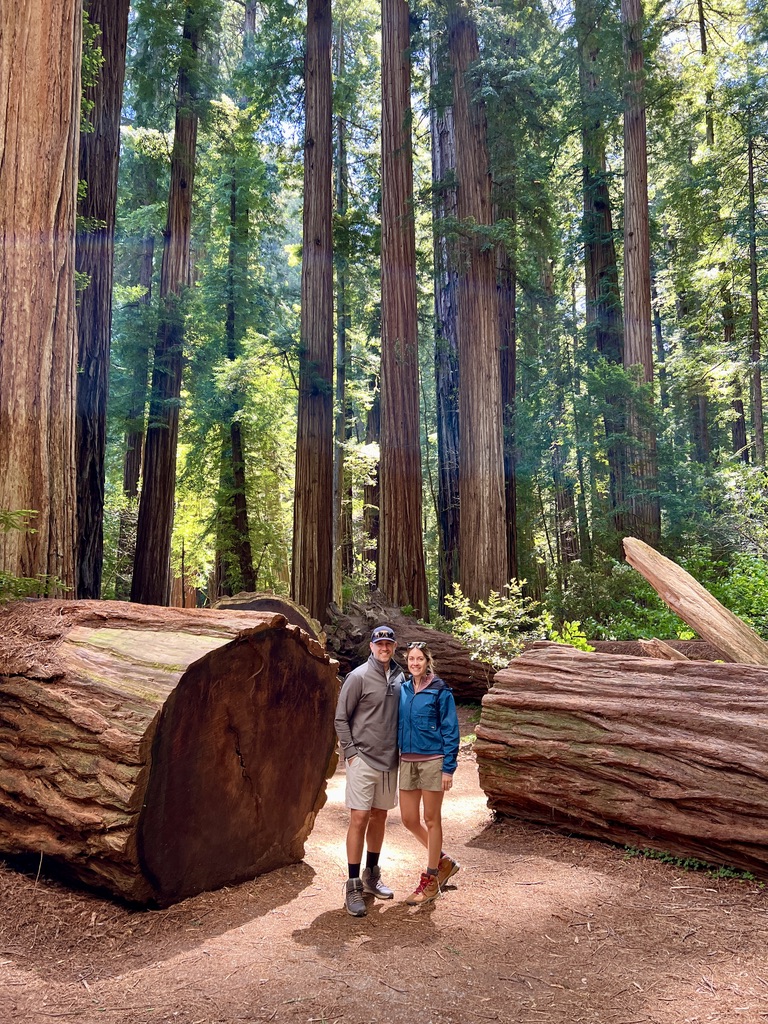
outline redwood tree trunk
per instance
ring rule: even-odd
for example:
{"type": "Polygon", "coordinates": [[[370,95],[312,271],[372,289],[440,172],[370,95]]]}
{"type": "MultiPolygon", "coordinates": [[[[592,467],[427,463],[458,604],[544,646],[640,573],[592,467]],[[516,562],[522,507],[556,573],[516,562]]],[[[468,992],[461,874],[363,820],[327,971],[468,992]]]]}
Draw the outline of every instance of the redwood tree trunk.
{"type": "MultiPolygon", "coordinates": [[[[178,428],[183,356],[184,329],[181,295],[190,282],[190,249],[192,198],[195,169],[198,118],[189,68],[182,67],[179,77],[168,208],[160,282],[161,320],[155,347],[149,421],[147,430],[131,599],[140,603],[166,605],[170,598],[170,559],[174,509],[178,428]]],[[[200,38],[198,25],[189,6],[186,11],[183,33],[191,54],[197,56],[200,38]]]]}
{"type": "MultiPolygon", "coordinates": [[[[624,337],[616,251],[606,164],[604,116],[598,62],[600,47],[598,31],[601,9],[590,0],[577,0],[575,11],[582,121],[583,236],[585,250],[586,327],[588,346],[611,364],[622,366],[624,357],[624,337]]],[[[610,505],[617,553],[625,525],[626,453],[622,438],[625,431],[625,411],[621,403],[608,397],[603,417],[606,436],[610,491],[610,505]]]]}
{"type": "MultiPolygon", "coordinates": [[[[354,553],[351,534],[351,510],[344,477],[344,445],[347,438],[347,416],[346,375],[348,347],[347,334],[350,318],[347,302],[348,267],[349,257],[348,245],[341,246],[334,238],[334,261],[336,273],[336,357],[333,486],[334,507],[333,526],[334,571],[333,598],[335,603],[340,604],[344,574],[352,574],[354,563],[354,553]]],[[[340,222],[345,225],[348,207],[348,167],[345,110],[338,113],[336,120],[336,162],[334,175],[336,214],[340,222]]],[[[343,20],[338,27],[338,37],[336,51],[336,76],[342,82],[345,74],[345,30],[343,20]]],[[[348,238],[346,230],[342,237],[348,238]]]]}
{"type": "MultiPolygon", "coordinates": [[[[621,5],[626,67],[624,127],[625,190],[624,205],[624,301],[625,335],[624,366],[637,375],[639,382],[649,385],[653,382],[653,358],[647,172],[646,114],[644,88],[643,17],[642,0],[623,0],[621,5]]],[[[660,514],[655,429],[634,403],[629,412],[627,429],[632,441],[629,461],[633,492],[629,496],[630,515],[629,531],[652,545],[658,544],[660,536],[660,514]]],[[[648,401],[653,392],[648,387],[648,401]]]]}
{"type": "Polygon", "coordinates": [[[78,136],[80,115],[81,3],[77,0],[20,0],[0,6],[0,155],[0,273],[2,296],[0,315],[0,510],[35,510],[34,532],[0,532],[0,570],[14,575],[58,577],[66,587],[76,587],[76,486],[75,409],[77,341],[74,284],[74,263],[78,136]]]}
{"type": "Polygon", "coordinates": [[[459,582],[459,421],[458,409],[459,375],[456,315],[457,272],[450,259],[448,240],[443,225],[445,218],[456,218],[456,188],[445,180],[455,172],[456,162],[453,111],[451,104],[438,111],[434,95],[437,91],[438,65],[433,41],[431,68],[433,96],[430,109],[434,219],[435,375],[438,456],[438,504],[437,515],[439,548],[438,591],[438,613],[446,615],[445,597],[452,592],[453,584],[459,582]]]}
{"type": "Polygon", "coordinates": [[[761,358],[761,337],[757,261],[756,228],[755,174],[754,161],[754,140],[750,120],[748,143],[748,177],[749,223],[751,336],[750,362],[752,370],[751,377],[751,392],[755,453],[755,463],[761,466],[765,465],[765,444],[761,358]]]}
{"type": "Polygon", "coordinates": [[[305,120],[303,242],[301,299],[301,335],[291,596],[321,622],[332,599],[333,565],[333,337],[332,154],[331,0],[308,0],[305,69],[305,120]]]}
{"type": "Polygon", "coordinates": [[[106,423],[111,327],[114,237],[120,140],[120,116],[125,66],[129,0],[88,0],[89,19],[102,30],[97,42],[101,48],[104,60],[97,83],[86,91],[93,105],[88,118],[93,130],[80,134],[79,178],[86,183],[87,190],[77,212],[86,221],[86,228],[78,232],[76,243],[76,271],[89,277],[87,287],[78,295],[77,456],[78,569],[77,597],[98,599],[101,589],[103,550],[103,521],[105,474],[106,423]]]}
{"type": "Polygon", "coordinates": [[[468,226],[459,245],[457,302],[460,373],[459,392],[460,422],[460,564],[462,593],[471,600],[486,599],[491,590],[501,592],[508,579],[501,392],[499,366],[499,321],[495,255],[492,249],[484,246],[475,228],[492,225],[492,204],[485,107],[476,97],[477,84],[470,70],[479,57],[477,30],[465,6],[453,2],[449,11],[449,47],[453,78],[454,119],[456,135],[457,204],[458,218],[468,226]]]}
{"type": "Polygon", "coordinates": [[[421,445],[420,440],[416,267],[411,128],[409,10],[407,0],[382,0],[382,180],[381,299],[382,314],[380,487],[379,588],[398,606],[412,605],[421,619],[429,615],[423,546],[421,445]]]}

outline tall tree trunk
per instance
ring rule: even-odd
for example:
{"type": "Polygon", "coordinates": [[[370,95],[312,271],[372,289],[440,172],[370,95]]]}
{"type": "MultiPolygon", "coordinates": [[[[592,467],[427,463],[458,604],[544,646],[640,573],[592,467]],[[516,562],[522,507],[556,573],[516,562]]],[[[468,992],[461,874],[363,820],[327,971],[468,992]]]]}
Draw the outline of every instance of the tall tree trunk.
{"type": "MultiPolygon", "coordinates": [[[[123,495],[129,501],[120,508],[115,589],[115,599],[128,601],[130,597],[135,549],[137,517],[137,502],[141,472],[144,436],[144,426],[149,366],[149,352],[145,345],[136,345],[133,354],[132,382],[128,418],[129,427],[124,438],[125,449],[123,459],[123,495]]],[[[155,240],[153,235],[147,235],[142,240],[140,259],[139,285],[143,289],[139,304],[146,307],[151,303],[155,240]]]]}
{"type": "MultiPolygon", "coordinates": [[[[497,260],[499,303],[500,373],[503,417],[505,506],[506,510],[506,546],[509,577],[519,578],[517,539],[516,439],[515,426],[516,392],[516,304],[517,282],[516,259],[513,242],[511,246],[503,244],[498,247],[497,260]]],[[[501,217],[508,219],[515,229],[514,188],[513,195],[507,196],[499,212],[501,217]]]]}
{"type": "Polygon", "coordinates": [[[477,30],[464,4],[452,2],[449,9],[449,46],[453,80],[454,118],[456,136],[457,208],[458,216],[467,226],[459,247],[457,303],[460,374],[460,540],[461,584],[464,595],[471,600],[486,599],[490,591],[501,592],[508,580],[501,392],[499,366],[499,319],[494,250],[484,246],[474,226],[489,226],[493,220],[485,106],[476,96],[477,84],[470,70],[479,57],[477,30]]]}
{"type": "MultiPolygon", "coordinates": [[[[710,148],[714,146],[714,128],[713,105],[713,95],[711,90],[707,88],[705,96],[705,115],[706,137],[707,144],[710,148]]],[[[697,0],[697,8],[700,37],[701,54],[706,58],[708,51],[708,44],[703,0],[697,0]]]]}
{"type": "Polygon", "coordinates": [[[305,69],[305,121],[303,243],[301,302],[301,335],[291,596],[322,622],[332,597],[333,561],[333,353],[332,155],[331,0],[308,0],[305,69]]]}
{"type": "Polygon", "coordinates": [[[78,336],[78,365],[76,411],[78,558],[77,598],[100,598],[102,578],[106,432],[106,416],[110,352],[114,239],[120,135],[120,121],[130,0],[87,0],[89,19],[102,30],[97,38],[104,60],[96,84],[85,91],[88,99],[93,105],[88,118],[92,130],[80,134],[79,178],[86,183],[85,197],[79,202],[78,213],[83,225],[76,237],[76,272],[87,276],[88,284],[78,296],[77,316],[78,336]]]}
{"type": "MultiPolygon", "coordinates": [[[[333,577],[333,601],[340,605],[344,572],[349,574],[352,550],[350,546],[351,516],[347,505],[344,472],[344,447],[347,437],[346,367],[347,363],[347,331],[349,323],[349,312],[347,307],[348,245],[343,247],[334,239],[334,261],[336,273],[336,357],[333,483],[334,508],[333,525],[334,572],[333,577]]],[[[345,111],[338,112],[336,123],[335,201],[337,218],[342,224],[346,224],[348,205],[348,168],[345,111]]],[[[336,81],[343,81],[345,73],[345,29],[343,19],[339,22],[336,55],[336,81]]]]}
{"type": "MultiPolygon", "coordinates": [[[[364,552],[364,559],[373,569],[370,582],[373,590],[378,587],[378,567],[380,508],[380,483],[377,469],[372,480],[364,485],[363,491],[364,513],[364,527],[369,543],[364,552]]],[[[365,439],[366,444],[378,443],[380,439],[380,396],[376,386],[376,381],[371,381],[371,389],[374,393],[372,403],[367,415],[365,439]]]]}
{"type": "MultiPolygon", "coordinates": [[[[602,8],[591,0],[577,0],[575,12],[582,122],[583,233],[585,252],[586,326],[588,348],[612,364],[622,366],[624,361],[624,336],[617,261],[606,160],[604,114],[598,63],[600,48],[598,29],[602,8]]],[[[626,530],[626,451],[623,439],[626,430],[625,411],[622,402],[607,398],[604,416],[609,474],[610,505],[615,535],[615,554],[620,554],[620,541],[626,530]]]]}
{"type": "MultiPolygon", "coordinates": [[[[193,88],[194,68],[182,64],[179,74],[174,137],[171,159],[171,178],[160,282],[161,320],[155,345],[149,418],[146,438],[131,600],[138,603],[167,605],[170,599],[170,559],[174,509],[179,412],[183,358],[184,326],[181,295],[190,282],[190,250],[192,199],[195,170],[198,119],[193,88]]],[[[187,7],[182,33],[189,52],[196,62],[200,41],[200,30],[191,7],[187,7]]]]}
{"type": "MultiPolygon", "coordinates": [[[[746,430],[746,419],[739,377],[736,372],[733,379],[734,397],[732,403],[733,418],[731,422],[732,442],[732,450],[744,464],[749,462],[749,451],[746,430]]],[[[723,343],[724,351],[728,354],[734,353],[735,321],[732,294],[729,285],[725,282],[721,288],[723,327],[723,343]]],[[[725,267],[720,268],[724,271],[725,267]]]]}
{"type": "Polygon", "coordinates": [[[66,588],[76,587],[76,484],[75,419],[77,346],[74,277],[78,131],[80,117],[81,3],[77,0],[22,0],[0,6],[0,155],[0,275],[3,295],[0,312],[0,510],[35,510],[34,532],[0,532],[0,570],[13,575],[57,577],[66,588]]]}
{"type": "Polygon", "coordinates": [[[748,175],[750,272],[751,344],[750,360],[751,364],[751,392],[755,455],[754,460],[757,465],[765,466],[765,443],[761,362],[761,337],[757,264],[755,180],[754,155],[754,139],[751,118],[748,130],[748,175]]]}
{"type": "Polygon", "coordinates": [[[407,0],[382,0],[382,123],[381,336],[381,401],[379,587],[396,606],[411,605],[422,619],[429,615],[423,543],[416,269],[411,127],[409,10],[407,0]]]}
{"type": "MultiPolygon", "coordinates": [[[[621,7],[626,69],[624,128],[625,189],[624,208],[624,301],[625,335],[624,365],[644,384],[650,385],[653,380],[652,326],[647,176],[647,151],[644,82],[643,13],[641,0],[622,0],[621,7]]],[[[631,518],[628,524],[631,533],[655,547],[660,540],[660,515],[655,428],[634,402],[628,418],[628,432],[631,438],[630,469],[632,492],[629,496],[631,518]]],[[[648,387],[648,401],[653,392],[648,387]]]]}
{"type": "Polygon", "coordinates": [[[446,615],[445,597],[452,593],[453,584],[459,582],[459,416],[458,411],[459,373],[456,316],[457,270],[451,263],[444,223],[447,218],[456,219],[456,186],[447,182],[456,168],[455,137],[452,106],[448,105],[440,112],[437,107],[438,63],[433,40],[431,59],[431,75],[432,95],[430,115],[433,189],[434,193],[433,231],[435,319],[435,353],[434,357],[438,454],[438,614],[446,615]]]}
{"type": "MultiPolygon", "coordinates": [[[[239,415],[243,397],[236,391],[224,411],[225,419],[222,442],[219,505],[220,528],[217,543],[217,564],[219,569],[221,593],[230,594],[237,590],[253,592],[256,586],[248,517],[244,445],[239,415]]],[[[238,208],[238,185],[237,160],[234,141],[230,159],[229,226],[225,328],[226,354],[229,361],[234,363],[240,350],[237,322],[237,285],[247,274],[247,257],[249,226],[249,212],[238,208]]]]}

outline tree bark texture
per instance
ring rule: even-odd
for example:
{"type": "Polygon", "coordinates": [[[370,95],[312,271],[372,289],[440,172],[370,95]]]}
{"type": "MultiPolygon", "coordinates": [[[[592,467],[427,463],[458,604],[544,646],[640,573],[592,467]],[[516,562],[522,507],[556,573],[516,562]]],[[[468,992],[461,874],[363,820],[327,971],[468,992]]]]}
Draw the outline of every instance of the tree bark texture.
{"type": "Polygon", "coordinates": [[[471,68],[479,58],[477,30],[465,6],[453,2],[448,16],[450,61],[453,73],[454,120],[456,136],[457,212],[466,229],[458,253],[457,319],[460,369],[459,389],[460,453],[460,566],[462,591],[469,600],[486,599],[491,590],[500,592],[508,581],[501,390],[499,367],[499,320],[495,254],[492,248],[484,244],[478,229],[492,225],[492,201],[485,107],[475,96],[477,84],[471,68]]]}
{"type": "Polygon", "coordinates": [[[746,869],[768,877],[768,773],[765,766],[765,724],[768,713],[768,669],[756,667],[589,654],[559,645],[544,645],[518,658],[495,676],[493,687],[484,699],[475,748],[482,787],[493,811],[632,846],[647,847],[746,869]]]}
{"type": "MultiPolygon", "coordinates": [[[[626,70],[624,125],[624,310],[625,332],[624,366],[638,375],[639,382],[650,385],[653,381],[653,359],[647,171],[647,153],[642,0],[622,0],[621,8],[626,70]]],[[[632,487],[628,495],[629,515],[626,528],[649,544],[657,544],[660,537],[660,508],[658,494],[658,472],[655,430],[634,404],[628,413],[627,432],[631,438],[628,460],[632,487]]]]}
{"type": "Polygon", "coordinates": [[[740,619],[722,605],[686,571],[648,545],[635,538],[624,538],[625,558],[654,588],[664,602],[703,638],[717,647],[727,660],[747,664],[768,665],[768,644],[740,619]]]}
{"type": "Polygon", "coordinates": [[[305,123],[303,241],[301,303],[301,335],[291,595],[296,600],[321,621],[332,598],[333,572],[333,364],[334,350],[333,327],[332,162],[331,0],[309,0],[307,11],[307,31],[305,65],[305,123]]]}
{"type": "Polygon", "coordinates": [[[336,607],[330,608],[330,620],[324,626],[327,648],[331,656],[339,661],[341,673],[345,674],[364,662],[370,654],[369,644],[371,631],[378,625],[389,624],[394,629],[398,642],[395,658],[401,665],[406,666],[408,642],[426,642],[433,654],[437,673],[451,688],[457,699],[479,701],[487,693],[495,670],[485,663],[472,659],[466,647],[449,634],[441,632],[402,613],[399,608],[391,604],[380,591],[375,591],[366,604],[352,603],[344,613],[336,607]]]}
{"type": "Polygon", "coordinates": [[[421,618],[428,618],[429,612],[423,544],[416,269],[410,90],[411,73],[408,0],[382,0],[382,101],[381,374],[380,517],[378,586],[397,606],[412,606],[421,618]]]}
{"type": "MultiPolygon", "coordinates": [[[[376,588],[378,579],[378,546],[380,517],[379,513],[380,499],[380,482],[377,468],[372,482],[364,484],[363,491],[365,532],[370,542],[364,553],[365,560],[373,566],[372,588],[376,588]]],[[[372,403],[367,413],[365,438],[366,444],[378,443],[380,438],[381,417],[380,412],[380,394],[373,380],[370,384],[373,393],[372,403]]]]}
{"type": "MultiPolygon", "coordinates": [[[[181,298],[190,281],[190,246],[198,119],[190,70],[182,65],[179,75],[174,137],[171,159],[171,178],[160,282],[161,320],[154,352],[151,400],[146,434],[143,473],[131,594],[131,601],[148,604],[167,605],[170,598],[170,560],[174,507],[179,414],[183,360],[184,326],[181,298]]],[[[182,36],[196,60],[200,42],[198,26],[194,22],[191,9],[187,8],[182,36]]]]}
{"type": "Polygon", "coordinates": [[[15,575],[57,577],[67,588],[76,586],[76,482],[75,421],[77,341],[74,282],[77,151],[80,112],[81,0],[20,0],[2,5],[0,16],[0,195],[0,397],[0,510],[35,510],[34,532],[12,531],[0,534],[0,570],[15,575]]]}
{"type": "Polygon", "coordinates": [[[114,602],[44,602],[12,606],[0,613],[0,850],[6,853],[35,852],[54,859],[75,879],[132,901],[165,904],[300,860],[317,812],[325,801],[325,775],[335,764],[333,719],[338,688],[337,666],[316,642],[278,614],[167,609],[114,602]]]}
{"type": "Polygon", "coordinates": [[[755,464],[765,466],[765,443],[761,357],[761,339],[757,255],[757,228],[754,155],[755,144],[750,120],[748,144],[748,179],[750,278],[750,317],[751,349],[750,353],[752,413],[754,437],[755,464]]]}
{"type": "MultiPolygon", "coordinates": [[[[624,332],[616,250],[606,158],[604,116],[599,69],[600,44],[599,27],[602,9],[591,0],[576,0],[575,13],[582,122],[583,235],[585,258],[586,328],[588,346],[610,364],[622,366],[624,361],[624,332]]],[[[603,416],[607,446],[611,512],[617,539],[624,533],[626,458],[623,436],[625,432],[625,410],[621,402],[609,396],[603,416]]]]}
{"type": "MultiPolygon", "coordinates": [[[[434,196],[434,238],[433,242],[435,311],[435,379],[438,458],[438,504],[437,515],[439,548],[438,591],[438,613],[446,615],[445,597],[452,593],[453,584],[459,582],[459,402],[459,374],[456,300],[457,296],[457,271],[450,258],[448,241],[443,224],[447,218],[455,219],[457,215],[456,187],[449,180],[455,173],[456,164],[454,123],[452,105],[438,111],[434,98],[430,106],[432,173],[434,196]]],[[[438,61],[433,46],[431,69],[433,93],[437,90],[438,61]]]]}
{"type": "MultiPolygon", "coordinates": [[[[517,281],[516,255],[513,246],[501,245],[497,255],[497,266],[499,301],[500,366],[501,393],[503,416],[504,474],[506,521],[506,542],[508,575],[515,578],[519,576],[517,533],[517,464],[515,420],[517,381],[516,346],[517,342],[516,317],[517,281]]],[[[500,211],[501,216],[509,219],[516,232],[514,201],[514,196],[510,196],[500,211]]]]}
{"type": "Polygon", "coordinates": [[[104,60],[97,83],[85,92],[93,106],[88,118],[93,130],[80,133],[79,178],[86,183],[87,191],[77,210],[85,224],[76,237],[76,271],[88,276],[88,284],[78,296],[77,316],[78,338],[78,364],[76,410],[78,550],[78,598],[99,598],[102,574],[107,399],[109,378],[114,240],[120,136],[120,123],[128,24],[129,0],[88,0],[89,19],[102,30],[97,38],[104,60]]]}
{"type": "MultiPolygon", "coordinates": [[[[344,446],[347,439],[347,411],[346,378],[348,351],[347,333],[350,325],[350,315],[347,298],[349,253],[347,225],[349,172],[348,164],[345,111],[340,111],[335,118],[336,150],[334,174],[335,207],[337,220],[342,227],[344,245],[338,237],[334,238],[334,258],[336,286],[335,418],[334,423],[333,492],[333,577],[332,598],[334,603],[340,603],[344,574],[353,571],[354,553],[351,544],[351,510],[347,499],[344,475],[344,446]]],[[[336,59],[336,78],[343,82],[345,74],[345,30],[343,16],[337,28],[336,59]]]]}

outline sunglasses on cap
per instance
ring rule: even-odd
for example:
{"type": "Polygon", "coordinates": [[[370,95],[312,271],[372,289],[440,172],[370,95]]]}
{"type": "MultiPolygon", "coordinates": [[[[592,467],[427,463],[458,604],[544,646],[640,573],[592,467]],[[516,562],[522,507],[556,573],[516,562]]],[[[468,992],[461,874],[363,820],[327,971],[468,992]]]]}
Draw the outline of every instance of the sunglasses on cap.
{"type": "Polygon", "coordinates": [[[407,650],[416,649],[423,651],[427,646],[426,642],[412,642],[407,644],[407,650]]]}
{"type": "Polygon", "coordinates": [[[384,641],[394,643],[396,642],[394,631],[388,627],[380,627],[382,628],[375,629],[371,635],[371,642],[376,643],[384,641]]]}

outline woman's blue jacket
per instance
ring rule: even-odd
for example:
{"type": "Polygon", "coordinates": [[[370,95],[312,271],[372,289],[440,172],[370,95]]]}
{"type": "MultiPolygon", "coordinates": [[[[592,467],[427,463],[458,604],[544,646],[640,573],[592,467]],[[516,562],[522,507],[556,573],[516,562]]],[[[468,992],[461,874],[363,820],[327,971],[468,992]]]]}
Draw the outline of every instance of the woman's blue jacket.
{"type": "Polygon", "coordinates": [[[451,690],[441,678],[434,677],[426,687],[418,693],[414,692],[413,678],[409,677],[401,684],[399,713],[398,742],[401,754],[443,755],[443,773],[453,774],[457,767],[457,760],[460,738],[459,726],[454,699],[451,690]]]}

